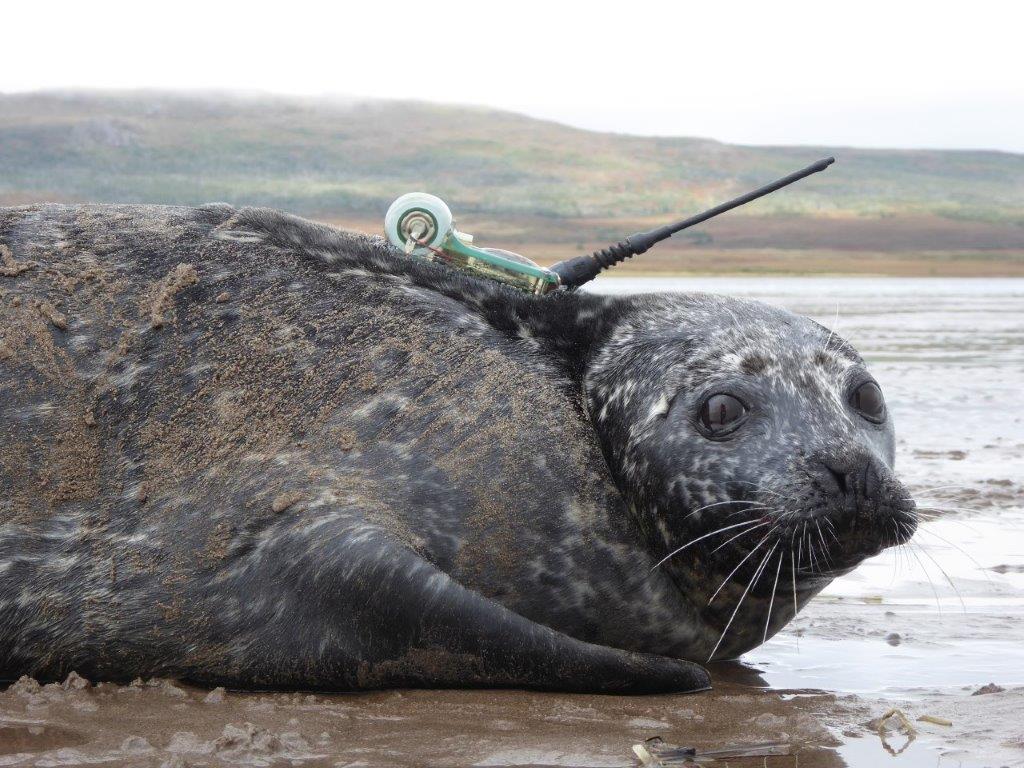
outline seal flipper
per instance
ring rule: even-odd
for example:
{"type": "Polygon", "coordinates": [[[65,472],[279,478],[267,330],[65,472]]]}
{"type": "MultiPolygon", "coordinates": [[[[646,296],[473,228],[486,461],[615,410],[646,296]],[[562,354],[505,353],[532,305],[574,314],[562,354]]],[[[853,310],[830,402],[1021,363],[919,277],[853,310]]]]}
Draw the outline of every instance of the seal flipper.
{"type": "Polygon", "coordinates": [[[398,687],[513,687],[594,693],[632,693],[691,692],[710,688],[709,674],[698,665],[678,659],[626,651],[586,643],[529,620],[468,589],[408,549],[392,547],[385,558],[378,552],[369,578],[365,572],[354,582],[374,584],[372,597],[353,618],[361,634],[370,628],[375,652],[365,653],[352,688],[398,687]]]}
{"type": "Polygon", "coordinates": [[[586,643],[526,618],[462,585],[386,531],[342,510],[298,527],[293,523],[231,562],[229,569],[211,574],[210,589],[191,598],[187,652],[176,654],[185,661],[132,672],[171,675],[194,683],[242,688],[298,688],[336,691],[404,687],[503,687],[588,693],[633,694],[700,691],[711,687],[707,671],[688,661],[586,643]],[[224,604],[224,593],[248,596],[244,602],[224,604]]]}

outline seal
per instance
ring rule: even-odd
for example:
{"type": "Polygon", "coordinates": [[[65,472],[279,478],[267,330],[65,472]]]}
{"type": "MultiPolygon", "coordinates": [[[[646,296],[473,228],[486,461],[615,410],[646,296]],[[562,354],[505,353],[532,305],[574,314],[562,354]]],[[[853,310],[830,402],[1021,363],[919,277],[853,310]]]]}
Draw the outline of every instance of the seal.
{"type": "Polygon", "coordinates": [[[382,241],[262,209],[47,205],[0,210],[0,674],[59,678],[74,670],[92,679],[123,680],[151,674],[243,688],[367,689],[394,686],[506,686],[593,692],[694,691],[710,685],[701,661],[734,657],[772,635],[833,577],[887,546],[905,541],[915,529],[913,501],[893,473],[893,425],[878,386],[850,344],[806,318],[755,302],[697,294],[608,297],[573,291],[535,297],[407,256],[382,241]]]}

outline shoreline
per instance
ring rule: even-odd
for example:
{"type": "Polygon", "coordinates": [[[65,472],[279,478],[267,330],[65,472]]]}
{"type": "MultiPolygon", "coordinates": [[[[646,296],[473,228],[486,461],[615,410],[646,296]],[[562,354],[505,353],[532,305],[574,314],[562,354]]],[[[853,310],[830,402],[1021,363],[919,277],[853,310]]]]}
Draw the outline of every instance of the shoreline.
{"type": "MultiPolygon", "coordinates": [[[[994,224],[929,217],[855,220],[805,217],[760,217],[737,215],[720,219],[705,230],[682,233],[616,266],[615,275],[653,277],[772,275],[784,276],[943,277],[1024,277],[1024,227],[1006,222],[994,224]]],[[[656,220],[620,219],[547,219],[477,214],[458,221],[459,227],[474,234],[476,245],[505,249],[520,254],[546,267],[560,260],[588,254],[609,246],[629,233],[650,227],[656,220]]],[[[327,213],[314,218],[344,229],[373,234],[382,231],[379,219],[327,213]]]]}
{"type": "MultiPolygon", "coordinates": [[[[616,277],[674,278],[691,276],[754,277],[775,276],[782,277],[939,278],[1024,278],[1024,251],[940,251],[900,252],[775,249],[699,250],[671,245],[662,250],[642,255],[616,266],[616,277]]],[[[519,245],[524,254],[546,267],[560,259],[545,258],[540,254],[551,253],[554,249],[519,245]]],[[[588,249],[566,255],[581,255],[592,251],[588,249]]]]}
{"type": "Polygon", "coordinates": [[[961,279],[973,280],[994,279],[1024,280],[1024,272],[1005,274],[895,274],[860,272],[789,272],[751,269],[746,271],[670,271],[662,272],[658,271],[626,270],[615,274],[616,279],[672,279],[695,278],[740,278],[759,277],[798,278],[859,279],[907,280],[919,279],[938,280],[961,279]]]}

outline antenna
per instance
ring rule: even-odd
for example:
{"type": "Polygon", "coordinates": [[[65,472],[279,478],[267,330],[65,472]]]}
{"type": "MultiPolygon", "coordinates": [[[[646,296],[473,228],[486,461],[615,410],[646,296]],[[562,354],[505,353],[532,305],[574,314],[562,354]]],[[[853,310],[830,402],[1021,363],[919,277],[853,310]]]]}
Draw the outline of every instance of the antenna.
{"type": "Polygon", "coordinates": [[[633,234],[616,244],[589,255],[566,260],[554,264],[550,269],[559,276],[561,285],[571,290],[577,288],[595,278],[601,271],[635,255],[642,254],[657,243],[670,237],[676,233],[778,190],[810,175],[823,171],[835,161],[835,157],[828,157],[762,187],[689,218],[648,231],[633,234]]]}

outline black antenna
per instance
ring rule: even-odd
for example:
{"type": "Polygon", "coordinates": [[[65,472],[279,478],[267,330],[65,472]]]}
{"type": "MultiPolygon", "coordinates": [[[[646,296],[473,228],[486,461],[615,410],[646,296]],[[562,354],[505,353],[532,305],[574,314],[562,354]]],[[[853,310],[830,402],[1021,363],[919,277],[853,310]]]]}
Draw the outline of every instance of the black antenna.
{"type": "Polygon", "coordinates": [[[808,176],[824,170],[835,161],[835,157],[828,157],[780,179],[687,219],[645,232],[637,233],[612,246],[589,255],[566,260],[554,264],[550,269],[560,276],[561,285],[569,289],[574,289],[595,278],[601,271],[635,255],[642,254],[654,245],[680,231],[700,223],[773,192],[808,176]]]}

